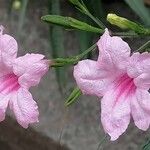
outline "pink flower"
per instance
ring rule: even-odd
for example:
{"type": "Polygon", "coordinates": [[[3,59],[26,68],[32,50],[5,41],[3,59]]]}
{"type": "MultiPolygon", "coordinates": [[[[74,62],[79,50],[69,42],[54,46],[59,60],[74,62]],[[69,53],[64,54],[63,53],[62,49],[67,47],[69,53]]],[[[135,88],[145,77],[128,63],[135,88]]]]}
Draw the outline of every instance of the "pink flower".
{"type": "Polygon", "coordinates": [[[3,28],[4,27],[0,26],[0,121],[3,121],[5,118],[5,114],[8,104],[13,111],[19,124],[25,128],[27,128],[30,123],[38,122],[38,115],[39,117],[38,107],[36,103],[33,99],[31,94],[28,89],[32,86],[38,85],[42,76],[48,71],[48,61],[43,59],[44,57],[43,55],[39,54],[27,54],[24,56],[16,58],[17,54],[17,50],[18,48],[17,43],[15,39],[9,35],[5,34],[3,34],[3,28]]]}
{"type": "Polygon", "coordinates": [[[135,53],[130,57],[131,52],[130,48],[127,43],[122,40],[121,38],[116,36],[112,37],[109,34],[107,28],[105,32],[97,43],[99,50],[99,56],[97,61],[89,60],[84,60],[79,62],[74,68],[74,76],[79,87],[84,94],[96,95],[99,97],[103,96],[101,103],[101,121],[105,132],[111,136],[111,140],[115,140],[123,133],[124,133],[128,126],[131,118],[132,117],[136,126],[140,129],[145,131],[149,128],[150,122],[150,95],[148,91],[150,87],[150,54],[146,52],[141,54],[139,53],[135,53]]]}

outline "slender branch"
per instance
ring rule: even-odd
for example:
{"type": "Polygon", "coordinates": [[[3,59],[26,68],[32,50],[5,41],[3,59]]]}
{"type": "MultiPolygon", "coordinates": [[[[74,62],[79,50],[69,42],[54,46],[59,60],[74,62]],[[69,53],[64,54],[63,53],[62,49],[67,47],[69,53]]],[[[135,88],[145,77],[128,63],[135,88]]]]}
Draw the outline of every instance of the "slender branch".
{"type": "Polygon", "coordinates": [[[105,29],[106,28],[104,24],[99,20],[94,17],[90,12],[87,12],[86,15],[90,17],[100,28],[105,29]]]}
{"type": "Polygon", "coordinates": [[[79,60],[83,58],[85,56],[90,52],[96,49],[97,44],[96,43],[94,44],[89,48],[82,53],[74,57],[77,59],[78,60],[79,60]]]}
{"type": "Polygon", "coordinates": [[[76,7],[80,12],[86,15],[94,21],[101,29],[105,29],[106,28],[104,24],[101,22],[103,21],[101,21],[92,15],[88,9],[87,8],[83,1],[81,3],[78,1],[77,3],[73,3],[79,7],[76,7]]]}
{"type": "Polygon", "coordinates": [[[89,48],[82,53],[76,56],[75,56],[68,58],[57,58],[52,60],[53,63],[52,63],[51,67],[62,67],[66,65],[75,64],[83,58],[90,52],[91,52],[91,51],[96,49],[96,45],[98,45],[96,43],[94,44],[89,48]]]}
{"type": "MultiPolygon", "coordinates": [[[[145,52],[146,47],[147,48],[150,48],[150,40],[148,41],[141,46],[140,48],[135,51],[136,52],[141,52],[139,53],[145,52]]],[[[148,53],[150,50],[150,49],[147,49],[148,53]]]]}
{"type": "Polygon", "coordinates": [[[99,146],[98,144],[97,150],[99,150],[103,147],[101,147],[104,142],[106,141],[108,136],[107,135],[106,133],[105,135],[99,143],[99,146]]]}
{"type": "Polygon", "coordinates": [[[144,36],[145,35],[139,35],[134,32],[115,32],[117,33],[112,33],[113,36],[120,36],[122,38],[136,38],[144,36]]]}
{"type": "MultiPolygon", "coordinates": [[[[77,63],[82,59],[90,52],[96,49],[97,43],[94,44],[89,48],[82,53],[76,56],[75,56],[68,58],[57,58],[52,60],[53,63],[52,63],[51,67],[62,67],[66,65],[71,65],[71,64],[73,65],[77,63]]],[[[143,45],[136,51],[134,52],[141,52],[141,53],[145,51],[146,48],[148,48],[147,51],[149,51],[150,49],[149,50],[150,44],[150,40],[148,41],[143,45]]]]}

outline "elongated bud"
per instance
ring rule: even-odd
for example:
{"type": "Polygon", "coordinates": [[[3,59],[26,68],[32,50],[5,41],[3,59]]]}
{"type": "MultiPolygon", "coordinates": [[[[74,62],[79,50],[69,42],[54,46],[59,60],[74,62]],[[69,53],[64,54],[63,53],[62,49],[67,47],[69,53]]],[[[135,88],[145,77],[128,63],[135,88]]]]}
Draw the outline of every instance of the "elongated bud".
{"type": "Polygon", "coordinates": [[[126,18],[120,17],[115,14],[108,14],[107,17],[107,21],[112,24],[117,26],[123,29],[128,29],[128,28],[130,24],[126,18]]]}
{"type": "Polygon", "coordinates": [[[116,15],[117,14],[108,14],[107,17],[107,21],[113,25],[115,25],[121,28],[122,29],[126,29],[131,30],[139,34],[150,34],[150,33],[149,29],[144,28],[143,26],[127,19],[116,15]]]}
{"type": "Polygon", "coordinates": [[[42,20],[48,23],[51,23],[66,27],[80,30],[91,32],[99,33],[103,33],[104,31],[101,29],[90,25],[84,22],[78,20],[71,17],[67,17],[56,15],[48,15],[41,17],[42,20]]]}

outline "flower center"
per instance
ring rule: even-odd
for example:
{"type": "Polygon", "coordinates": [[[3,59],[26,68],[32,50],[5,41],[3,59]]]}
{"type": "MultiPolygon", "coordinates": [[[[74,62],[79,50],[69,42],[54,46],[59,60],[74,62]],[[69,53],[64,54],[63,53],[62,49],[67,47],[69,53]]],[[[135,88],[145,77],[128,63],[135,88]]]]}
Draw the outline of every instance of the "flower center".
{"type": "Polygon", "coordinates": [[[135,93],[136,87],[134,83],[133,78],[131,78],[126,74],[122,76],[117,80],[116,84],[117,94],[118,92],[117,96],[117,100],[120,96],[125,95],[123,96],[127,97],[135,93]]]}
{"type": "Polygon", "coordinates": [[[8,75],[4,75],[4,76],[0,78],[0,93],[4,94],[8,94],[19,89],[20,86],[18,82],[18,77],[14,74],[6,74],[8,75]]]}

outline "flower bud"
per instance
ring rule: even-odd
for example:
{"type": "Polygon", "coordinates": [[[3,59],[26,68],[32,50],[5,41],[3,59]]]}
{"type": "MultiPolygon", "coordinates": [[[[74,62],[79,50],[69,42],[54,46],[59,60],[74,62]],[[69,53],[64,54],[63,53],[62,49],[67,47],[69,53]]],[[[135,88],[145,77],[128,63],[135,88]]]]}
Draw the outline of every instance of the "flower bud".
{"type": "Polygon", "coordinates": [[[128,29],[129,24],[130,26],[129,20],[125,19],[127,18],[120,17],[115,14],[108,14],[107,17],[107,21],[112,24],[117,26],[123,29],[128,29]]]}
{"type": "Polygon", "coordinates": [[[126,29],[134,31],[135,33],[142,34],[150,34],[150,30],[146,28],[145,28],[141,25],[137,23],[134,22],[122,17],[118,16],[115,14],[108,14],[107,17],[107,21],[113,25],[115,25],[121,28],[122,29],[126,29]]]}

